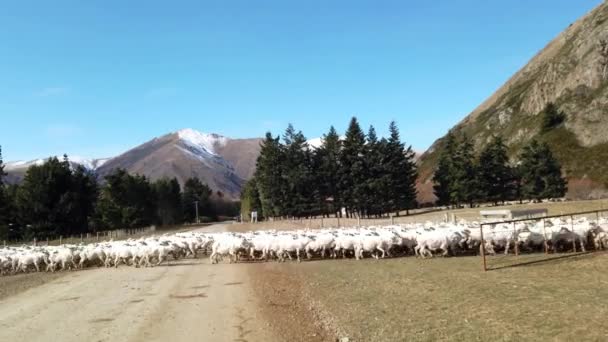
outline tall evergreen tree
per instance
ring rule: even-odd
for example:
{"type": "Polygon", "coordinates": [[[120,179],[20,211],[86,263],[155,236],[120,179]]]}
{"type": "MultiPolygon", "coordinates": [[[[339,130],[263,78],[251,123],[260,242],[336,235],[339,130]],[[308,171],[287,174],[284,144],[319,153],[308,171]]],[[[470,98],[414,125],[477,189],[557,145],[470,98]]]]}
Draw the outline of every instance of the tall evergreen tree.
{"type": "Polygon", "coordinates": [[[452,176],[452,160],[456,150],[457,144],[454,134],[450,131],[445,138],[444,147],[439,157],[437,169],[435,171],[433,178],[433,186],[434,194],[437,198],[437,205],[448,205],[452,204],[451,192],[452,176]]]}
{"type": "Polygon", "coordinates": [[[561,174],[561,167],[558,161],[556,160],[547,144],[533,140],[523,149],[520,155],[520,170],[523,196],[527,198],[541,201],[542,199],[551,198],[563,197],[567,191],[566,181],[561,174]]]}
{"type": "Polygon", "coordinates": [[[146,177],[141,175],[130,175],[123,169],[117,169],[111,174],[105,177],[106,185],[102,188],[97,208],[97,215],[103,228],[115,229],[144,227],[155,223],[156,219],[156,198],[154,190],[152,186],[146,177]]]}
{"type": "Polygon", "coordinates": [[[257,188],[257,183],[255,177],[248,181],[243,188],[241,195],[241,214],[244,220],[249,221],[251,220],[251,211],[257,211],[258,215],[258,220],[262,219],[264,215],[263,214],[261,202],[259,192],[257,188]]]}
{"type": "Polygon", "coordinates": [[[452,159],[451,174],[450,195],[452,202],[458,205],[465,203],[472,207],[474,202],[478,197],[478,187],[476,177],[476,165],[474,155],[474,148],[472,142],[466,134],[462,134],[452,159]]]}
{"type": "Polygon", "coordinates": [[[3,161],[2,152],[2,147],[0,144],[0,189],[3,189],[4,185],[4,177],[7,175],[5,171],[4,170],[5,166],[3,161]]]}
{"type": "Polygon", "coordinates": [[[338,187],[340,179],[340,163],[341,143],[340,138],[334,127],[331,125],[329,132],[323,136],[323,142],[321,146],[314,151],[315,165],[317,184],[319,192],[318,197],[320,207],[324,208],[324,214],[335,213],[341,208],[342,201],[338,187]]]}
{"type": "Polygon", "coordinates": [[[363,212],[368,216],[381,214],[385,210],[384,206],[384,202],[386,198],[385,194],[389,189],[386,184],[391,176],[388,171],[384,162],[387,157],[383,148],[385,143],[378,141],[377,135],[374,127],[370,126],[367,136],[367,143],[365,147],[364,162],[365,160],[365,168],[367,172],[366,177],[366,186],[364,189],[364,195],[362,199],[363,212]]]}
{"type": "Polygon", "coordinates": [[[398,212],[404,208],[409,214],[409,210],[416,207],[416,196],[417,192],[416,187],[417,173],[417,169],[415,161],[415,154],[410,145],[406,148],[400,139],[400,135],[396,123],[392,121],[389,126],[390,135],[387,146],[387,153],[389,158],[387,162],[387,169],[391,177],[392,183],[389,189],[391,200],[391,210],[398,212]]]}
{"type": "Polygon", "coordinates": [[[257,181],[257,186],[260,196],[263,211],[267,217],[276,217],[285,215],[283,199],[287,196],[283,191],[286,187],[283,175],[284,164],[283,157],[284,159],[283,149],[280,143],[279,137],[274,138],[269,131],[261,145],[260,154],[256,163],[256,168],[255,177],[257,181]]]}
{"type": "Polygon", "coordinates": [[[479,158],[479,166],[477,175],[481,199],[497,204],[506,200],[514,193],[513,181],[514,181],[512,168],[510,167],[507,153],[507,149],[501,137],[495,137],[481,152],[479,158]]]}
{"type": "Polygon", "coordinates": [[[356,118],[353,117],[346,132],[340,159],[340,181],[339,186],[342,197],[348,213],[360,213],[362,206],[362,201],[365,194],[366,182],[366,173],[364,157],[365,149],[365,136],[356,118]]]}
{"type": "Polygon", "coordinates": [[[313,199],[312,156],[308,145],[306,139],[301,131],[296,131],[290,123],[284,135],[285,146],[283,152],[283,175],[285,187],[282,194],[287,194],[283,200],[286,208],[285,213],[290,216],[300,216],[310,215],[317,203],[313,203],[313,199]]]}
{"type": "Polygon", "coordinates": [[[2,155],[2,149],[0,145],[0,239],[4,240],[8,239],[9,233],[9,225],[10,221],[9,217],[10,213],[10,208],[9,197],[5,188],[4,183],[4,177],[7,175],[4,171],[4,165],[2,155]]]}
{"type": "Polygon", "coordinates": [[[182,197],[180,185],[176,178],[169,179],[165,178],[162,178],[153,183],[155,194],[157,201],[156,205],[158,221],[161,225],[173,225],[182,223],[182,219],[183,215],[182,210],[182,197]]]}
{"type": "Polygon", "coordinates": [[[198,204],[199,218],[203,217],[211,217],[215,216],[211,203],[211,196],[213,192],[208,185],[203,183],[197,178],[190,178],[185,181],[182,197],[182,218],[187,222],[196,223],[196,207],[198,204]]]}
{"type": "Polygon", "coordinates": [[[91,221],[95,213],[95,207],[99,194],[99,190],[96,176],[90,171],[81,165],[77,165],[73,171],[71,183],[71,216],[75,227],[79,227],[79,229],[68,233],[76,233],[81,232],[86,228],[91,228],[91,221]]]}
{"type": "Polygon", "coordinates": [[[16,200],[21,225],[27,229],[21,234],[26,238],[52,236],[69,233],[80,230],[85,230],[87,227],[76,227],[73,220],[71,207],[74,202],[72,187],[72,175],[67,157],[61,162],[54,156],[48,159],[44,164],[31,166],[27,171],[19,189],[16,200]]]}
{"type": "Polygon", "coordinates": [[[559,111],[557,107],[554,103],[550,102],[545,106],[542,112],[542,131],[546,132],[558,126],[563,123],[566,118],[565,113],[559,111]]]}

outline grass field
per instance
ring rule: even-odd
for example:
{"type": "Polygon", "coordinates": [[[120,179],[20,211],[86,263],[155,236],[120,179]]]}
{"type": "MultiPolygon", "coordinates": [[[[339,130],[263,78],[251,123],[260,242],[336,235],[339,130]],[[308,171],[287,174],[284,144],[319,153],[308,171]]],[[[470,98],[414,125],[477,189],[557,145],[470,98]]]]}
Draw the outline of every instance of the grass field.
{"type": "MultiPolygon", "coordinates": [[[[528,265],[481,272],[480,257],[461,257],[420,260],[411,257],[386,260],[332,260],[286,264],[270,263],[255,265],[257,274],[280,274],[291,283],[297,283],[305,289],[295,300],[316,304],[318,310],[325,312],[346,336],[355,341],[433,341],[444,340],[467,341],[528,341],[541,340],[564,341],[608,341],[608,331],[605,326],[608,315],[608,253],[581,254],[541,261],[555,256],[525,255],[500,259],[504,265],[534,261],[528,265]]],[[[273,288],[279,302],[290,302],[289,296],[296,296],[286,284],[284,290],[273,288]]]]}

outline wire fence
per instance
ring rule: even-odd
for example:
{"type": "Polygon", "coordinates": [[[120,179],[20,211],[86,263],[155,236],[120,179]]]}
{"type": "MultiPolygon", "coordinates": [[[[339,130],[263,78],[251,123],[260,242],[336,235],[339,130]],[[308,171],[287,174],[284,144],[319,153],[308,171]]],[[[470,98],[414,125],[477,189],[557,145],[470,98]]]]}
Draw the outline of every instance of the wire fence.
{"type": "Polygon", "coordinates": [[[65,236],[61,235],[54,237],[48,237],[44,239],[39,239],[35,237],[33,239],[23,240],[3,240],[2,242],[4,247],[9,246],[23,245],[44,246],[55,246],[65,244],[85,244],[111,240],[120,240],[130,238],[136,238],[152,234],[157,231],[157,226],[152,226],[139,228],[121,229],[93,232],[95,233],[85,233],[65,236]]]}
{"type": "Polygon", "coordinates": [[[547,256],[552,255],[552,259],[563,258],[565,253],[581,254],[596,249],[589,236],[591,229],[577,229],[582,224],[590,224],[596,227],[608,217],[608,209],[585,211],[532,218],[527,218],[481,223],[480,228],[482,266],[485,271],[549,260],[547,256]],[[525,258],[519,258],[523,254],[525,258]],[[513,256],[508,255],[513,252],[513,256]]]}

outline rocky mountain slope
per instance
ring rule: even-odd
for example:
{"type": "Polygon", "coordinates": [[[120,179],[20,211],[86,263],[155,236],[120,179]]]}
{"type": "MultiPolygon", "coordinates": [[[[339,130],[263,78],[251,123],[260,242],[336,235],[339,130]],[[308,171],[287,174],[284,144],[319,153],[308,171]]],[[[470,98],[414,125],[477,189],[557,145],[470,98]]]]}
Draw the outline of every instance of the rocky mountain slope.
{"type": "MultiPolygon", "coordinates": [[[[533,138],[548,142],[563,165],[565,174],[569,180],[569,196],[578,198],[603,196],[608,185],[608,82],[608,4],[604,3],[571,25],[543,49],[523,68],[489,98],[453,128],[453,132],[464,132],[473,138],[477,152],[495,135],[500,135],[505,139],[513,159],[522,147],[533,138]],[[564,124],[548,132],[541,132],[541,112],[548,102],[555,103],[567,116],[564,124]]],[[[433,201],[431,181],[439,154],[443,147],[442,137],[436,141],[420,160],[421,183],[419,189],[421,201],[433,201]]]]}
{"type": "MultiPolygon", "coordinates": [[[[190,129],[185,129],[156,138],[129,150],[118,156],[106,159],[96,159],[70,158],[73,164],[80,164],[96,172],[101,180],[106,175],[118,168],[123,168],[132,173],[142,174],[154,180],[164,177],[176,177],[182,186],[189,177],[198,177],[209,185],[213,190],[222,192],[228,199],[238,199],[243,185],[254,173],[256,160],[259,153],[261,140],[257,138],[249,139],[232,139],[215,134],[206,134],[190,129]]],[[[18,182],[23,176],[29,166],[44,163],[44,158],[27,162],[8,162],[6,168],[9,182],[18,182]]]]}

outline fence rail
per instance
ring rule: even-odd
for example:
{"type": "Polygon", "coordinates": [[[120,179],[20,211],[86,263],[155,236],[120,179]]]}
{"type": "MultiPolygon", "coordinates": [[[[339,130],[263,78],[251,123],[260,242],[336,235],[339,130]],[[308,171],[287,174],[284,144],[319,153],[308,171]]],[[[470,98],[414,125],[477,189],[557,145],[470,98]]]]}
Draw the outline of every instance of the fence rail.
{"type": "Polygon", "coordinates": [[[91,243],[114,239],[113,240],[146,235],[153,233],[158,229],[154,226],[140,228],[120,229],[104,231],[100,231],[92,233],[85,233],[74,235],[63,236],[61,235],[51,238],[39,239],[35,237],[30,240],[3,240],[3,246],[27,245],[30,244],[35,246],[40,245],[57,245],[68,244],[91,243]]]}
{"type": "MultiPolygon", "coordinates": [[[[574,231],[574,221],[575,217],[595,218],[598,223],[603,213],[608,213],[608,209],[603,209],[599,210],[583,211],[554,215],[508,220],[488,222],[484,222],[480,224],[480,233],[481,241],[480,252],[483,260],[482,265],[484,272],[490,270],[487,260],[486,241],[484,237],[484,228],[487,227],[499,225],[506,225],[511,224],[512,228],[500,230],[497,232],[513,232],[514,236],[517,236],[517,232],[516,223],[535,221],[538,222],[542,222],[543,238],[543,246],[545,254],[550,254],[549,250],[546,224],[546,220],[556,218],[570,218],[570,227],[571,231],[574,231]]],[[[514,251],[516,258],[520,254],[518,241],[514,240],[514,251]]],[[[573,252],[577,253],[576,239],[572,241],[573,252]]],[[[586,250],[581,241],[581,252],[586,250]]]]}

